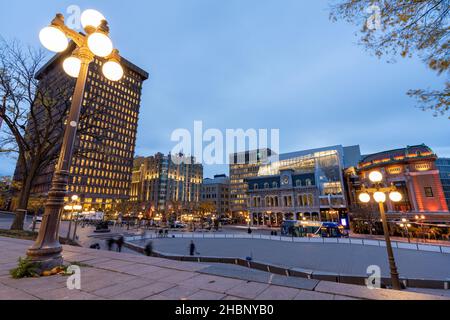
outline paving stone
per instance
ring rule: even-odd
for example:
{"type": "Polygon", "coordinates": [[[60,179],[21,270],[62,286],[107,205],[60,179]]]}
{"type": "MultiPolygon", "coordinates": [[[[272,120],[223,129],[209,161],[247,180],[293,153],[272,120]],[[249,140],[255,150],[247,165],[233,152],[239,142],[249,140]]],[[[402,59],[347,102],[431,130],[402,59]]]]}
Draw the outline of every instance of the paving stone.
{"type": "Polygon", "coordinates": [[[226,297],[226,295],[221,293],[213,292],[204,290],[200,290],[195,293],[187,298],[187,300],[221,300],[226,297]]]}
{"type": "Polygon", "coordinates": [[[243,285],[237,286],[226,291],[227,294],[247,299],[254,299],[265,290],[270,286],[267,284],[260,283],[254,282],[248,282],[243,285]]]}
{"type": "Polygon", "coordinates": [[[62,289],[53,290],[40,293],[38,296],[40,299],[47,300],[97,300],[100,298],[99,297],[89,293],[78,290],[70,290],[66,288],[62,288],[62,289]]]}
{"type": "Polygon", "coordinates": [[[92,293],[97,296],[107,298],[111,298],[125,292],[143,287],[149,284],[149,282],[141,278],[140,278],[124,283],[119,283],[114,285],[97,290],[93,292],[92,293]]]}
{"type": "Polygon", "coordinates": [[[259,295],[256,298],[256,300],[291,300],[293,299],[299,294],[300,290],[296,289],[277,286],[273,286],[271,285],[259,295]]]}
{"type": "Polygon", "coordinates": [[[345,296],[353,297],[357,297],[365,299],[380,300],[445,300],[449,300],[449,297],[436,296],[424,294],[415,293],[403,291],[399,291],[382,289],[378,289],[372,290],[366,287],[354,285],[335,283],[331,282],[321,281],[315,289],[315,291],[320,292],[335,294],[345,296]]]}
{"type": "Polygon", "coordinates": [[[188,286],[221,293],[224,293],[234,287],[241,285],[245,285],[246,282],[241,280],[220,277],[208,275],[201,275],[194,277],[181,282],[180,283],[181,285],[188,286]]]}
{"type": "Polygon", "coordinates": [[[197,288],[181,286],[175,286],[158,294],[158,296],[163,297],[165,297],[165,300],[185,300],[190,296],[199,291],[199,289],[197,288]]]}
{"type": "Polygon", "coordinates": [[[176,270],[178,271],[172,271],[171,274],[168,275],[163,278],[164,281],[170,283],[178,284],[180,282],[194,277],[199,274],[194,272],[184,271],[180,271],[176,270]]]}
{"type": "Polygon", "coordinates": [[[239,297],[231,296],[226,296],[226,297],[221,300],[225,300],[236,301],[241,300],[247,300],[239,297]]]}
{"type": "Polygon", "coordinates": [[[143,287],[125,292],[122,293],[113,297],[113,299],[122,300],[142,300],[151,296],[162,292],[174,287],[176,285],[163,282],[154,282],[143,287]]]}
{"type": "Polygon", "coordinates": [[[300,291],[294,299],[295,300],[317,300],[321,301],[326,300],[334,300],[335,298],[335,296],[331,294],[322,293],[313,291],[301,290],[300,291]]]}
{"type": "Polygon", "coordinates": [[[0,300],[37,300],[39,299],[35,296],[31,295],[21,290],[13,288],[0,288],[0,300]]]}

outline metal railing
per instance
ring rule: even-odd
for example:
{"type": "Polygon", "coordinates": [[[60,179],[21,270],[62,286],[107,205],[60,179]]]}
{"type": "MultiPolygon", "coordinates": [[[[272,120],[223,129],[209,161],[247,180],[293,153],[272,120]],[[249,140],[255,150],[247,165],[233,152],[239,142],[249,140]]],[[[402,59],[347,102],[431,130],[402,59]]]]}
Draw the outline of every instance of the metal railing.
{"type": "MultiPolygon", "coordinates": [[[[173,233],[166,236],[161,236],[157,234],[148,234],[140,236],[129,237],[125,238],[127,242],[133,241],[157,239],[172,238],[199,239],[241,239],[264,240],[299,243],[324,244],[336,244],[357,245],[381,247],[386,247],[386,242],[381,240],[374,240],[355,238],[314,238],[306,237],[302,238],[296,237],[274,236],[257,234],[229,234],[207,233],[173,233]]],[[[392,244],[392,248],[439,253],[446,254],[450,254],[450,246],[444,246],[415,243],[408,243],[393,241],[392,244]]]]}

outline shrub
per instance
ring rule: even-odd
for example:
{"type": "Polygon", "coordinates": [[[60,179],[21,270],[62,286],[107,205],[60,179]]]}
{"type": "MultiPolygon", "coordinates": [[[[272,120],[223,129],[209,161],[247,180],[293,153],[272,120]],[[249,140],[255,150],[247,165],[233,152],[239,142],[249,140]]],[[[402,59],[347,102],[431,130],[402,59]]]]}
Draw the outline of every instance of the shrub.
{"type": "Polygon", "coordinates": [[[19,258],[17,268],[10,270],[10,275],[15,279],[37,277],[41,274],[39,274],[40,268],[40,264],[32,261],[27,257],[28,258],[19,258]]]}

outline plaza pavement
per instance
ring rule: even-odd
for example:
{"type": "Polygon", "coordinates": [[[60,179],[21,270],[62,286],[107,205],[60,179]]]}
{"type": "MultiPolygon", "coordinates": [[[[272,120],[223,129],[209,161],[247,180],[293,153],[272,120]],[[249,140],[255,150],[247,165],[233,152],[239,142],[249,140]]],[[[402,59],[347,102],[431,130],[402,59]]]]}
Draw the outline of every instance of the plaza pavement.
{"type": "Polygon", "coordinates": [[[81,268],[81,290],[69,290],[66,286],[67,277],[59,276],[14,280],[9,275],[9,270],[17,265],[17,259],[25,254],[26,250],[32,243],[28,241],[0,237],[0,300],[174,300],[293,300],[332,300],[365,299],[384,300],[388,299],[409,300],[431,300],[450,299],[449,297],[401,291],[383,290],[371,290],[365,287],[332,283],[323,281],[291,278],[267,274],[263,275],[249,269],[234,266],[232,270],[227,266],[175,261],[124,253],[94,250],[78,247],[64,246],[64,256],[66,263],[80,262],[86,265],[81,268]]]}
{"type": "MultiPolygon", "coordinates": [[[[380,266],[383,276],[389,277],[389,269],[386,248],[382,247],[342,244],[299,243],[254,239],[210,239],[194,238],[194,242],[197,250],[201,256],[229,257],[234,258],[245,258],[251,256],[253,260],[289,268],[298,268],[317,271],[330,272],[349,275],[366,276],[368,267],[373,265],[380,266]]],[[[400,249],[393,249],[400,276],[417,279],[442,280],[450,279],[450,254],[400,249]]],[[[153,248],[159,252],[180,255],[187,255],[191,238],[169,238],[153,239],[153,248]]],[[[149,240],[143,240],[134,242],[142,246],[149,240]]]]}

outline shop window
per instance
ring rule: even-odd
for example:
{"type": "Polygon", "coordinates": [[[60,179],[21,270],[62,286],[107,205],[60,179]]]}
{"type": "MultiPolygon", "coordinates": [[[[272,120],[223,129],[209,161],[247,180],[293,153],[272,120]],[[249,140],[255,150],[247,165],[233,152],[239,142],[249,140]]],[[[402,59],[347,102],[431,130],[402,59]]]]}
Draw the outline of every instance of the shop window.
{"type": "Polygon", "coordinates": [[[434,196],[432,187],[426,187],[424,188],[425,190],[425,196],[428,198],[433,198],[434,196]]]}

